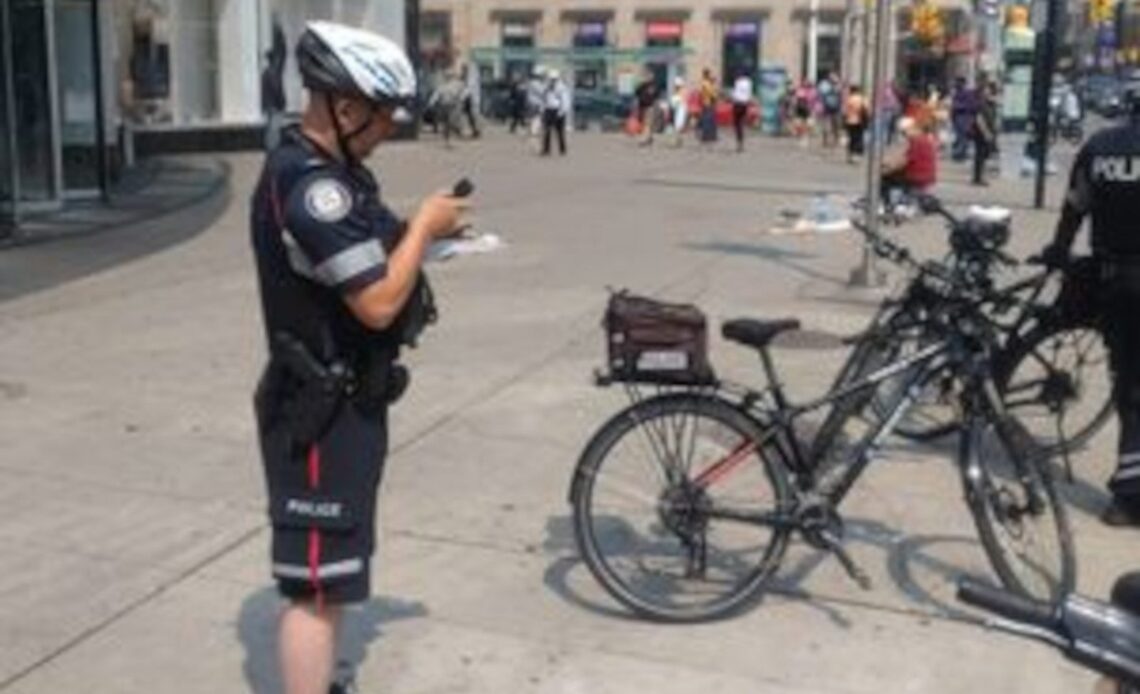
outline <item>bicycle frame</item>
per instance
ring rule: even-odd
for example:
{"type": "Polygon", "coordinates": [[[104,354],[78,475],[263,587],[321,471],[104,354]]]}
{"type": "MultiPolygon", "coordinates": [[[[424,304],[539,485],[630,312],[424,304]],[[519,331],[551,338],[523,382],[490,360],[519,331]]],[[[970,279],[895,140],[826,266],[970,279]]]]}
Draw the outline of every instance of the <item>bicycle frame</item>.
{"type": "MultiPolygon", "coordinates": [[[[710,486],[748,458],[753,452],[773,444],[781,457],[784,465],[793,473],[797,489],[802,493],[820,490],[816,473],[819,467],[820,459],[809,459],[804,455],[795,432],[795,423],[803,415],[840,402],[846,398],[869,393],[886,381],[906,372],[911,372],[899,396],[890,408],[890,413],[867,433],[857,448],[837,469],[842,470],[842,477],[824,491],[827,500],[835,507],[839,504],[865,470],[884,441],[917,398],[925,381],[942,371],[949,360],[950,345],[943,342],[927,347],[900,362],[884,367],[854,383],[844,385],[821,397],[802,404],[790,404],[764,353],[765,366],[769,373],[769,389],[759,392],[727,384],[721,390],[741,396],[741,408],[769,432],[759,441],[748,441],[695,476],[692,483],[702,487],[710,486]],[[770,393],[776,407],[764,405],[764,393],[770,393]]],[[[774,520],[770,513],[764,520],[774,520]]]]}

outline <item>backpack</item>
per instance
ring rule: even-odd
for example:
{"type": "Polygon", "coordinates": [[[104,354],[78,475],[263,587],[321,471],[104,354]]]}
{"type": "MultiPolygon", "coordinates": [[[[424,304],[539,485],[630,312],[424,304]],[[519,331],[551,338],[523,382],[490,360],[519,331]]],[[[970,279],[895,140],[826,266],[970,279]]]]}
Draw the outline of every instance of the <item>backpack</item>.
{"type": "Polygon", "coordinates": [[[839,90],[836,87],[832,86],[822,93],[822,102],[825,109],[829,112],[833,113],[839,111],[841,107],[839,90]]]}

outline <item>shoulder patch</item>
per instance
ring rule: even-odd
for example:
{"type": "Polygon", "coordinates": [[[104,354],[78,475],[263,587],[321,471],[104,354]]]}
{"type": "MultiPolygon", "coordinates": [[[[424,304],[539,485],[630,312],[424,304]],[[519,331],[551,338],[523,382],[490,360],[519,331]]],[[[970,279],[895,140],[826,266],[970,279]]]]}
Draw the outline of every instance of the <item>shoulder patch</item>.
{"type": "Polygon", "coordinates": [[[337,222],[347,217],[352,208],[353,201],[351,192],[346,185],[334,178],[320,178],[309,184],[305,192],[304,202],[306,210],[313,218],[319,221],[328,223],[337,222]]]}

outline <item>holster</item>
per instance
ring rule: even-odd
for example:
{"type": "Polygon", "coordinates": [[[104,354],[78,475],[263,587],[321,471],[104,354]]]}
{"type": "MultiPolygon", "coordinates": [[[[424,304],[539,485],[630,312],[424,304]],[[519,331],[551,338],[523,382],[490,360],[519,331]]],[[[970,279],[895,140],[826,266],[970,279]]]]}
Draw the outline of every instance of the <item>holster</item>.
{"type": "Polygon", "coordinates": [[[346,399],[355,389],[355,381],[352,370],[343,362],[335,360],[326,365],[317,359],[300,340],[285,332],[276,332],[270,338],[270,360],[258,386],[254,401],[259,423],[263,431],[280,428],[296,446],[305,447],[319,440],[327,430],[346,399]]]}
{"type": "Polygon", "coordinates": [[[410,376],[407,368],[397,362],[398,350],[384,348],[370,351],[366,354],[358,365],[356,372],[358,374],[356,391],[353,400],[357,407],[366,414],[374,414],[398,400],[404,393],[410,381],[410,376]]]}

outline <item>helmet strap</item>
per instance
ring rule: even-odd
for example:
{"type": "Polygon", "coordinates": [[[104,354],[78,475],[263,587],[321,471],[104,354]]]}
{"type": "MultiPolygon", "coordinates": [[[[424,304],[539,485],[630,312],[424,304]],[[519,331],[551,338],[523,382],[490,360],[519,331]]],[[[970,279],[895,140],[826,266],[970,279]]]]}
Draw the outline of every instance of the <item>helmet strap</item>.
{"type": "Polygon", "coordinates": [[[336,136],[338,147],[342,156],[346,163],[351,164],[355,164],[359,163],[349,146],[350,141],[355,138],[365,131],[371,125],[371,119],[350,132],[346,133],[342,129],[334,107],[334,95],[330,93],[326,95],[326,105],[336,136]]]}

